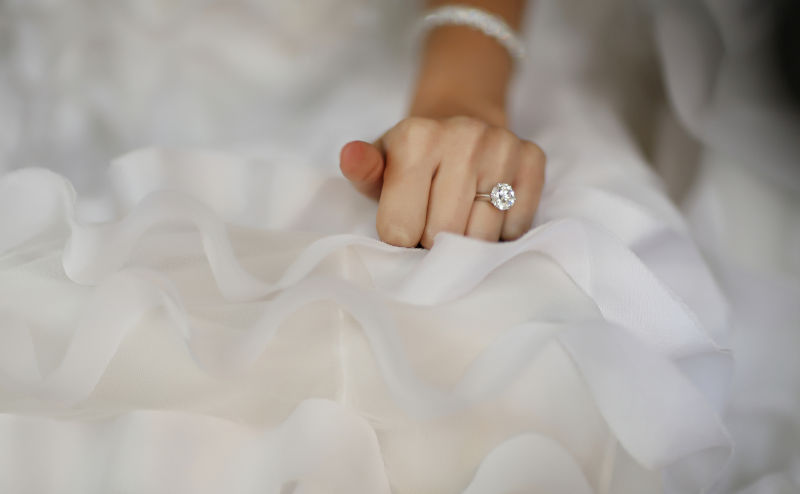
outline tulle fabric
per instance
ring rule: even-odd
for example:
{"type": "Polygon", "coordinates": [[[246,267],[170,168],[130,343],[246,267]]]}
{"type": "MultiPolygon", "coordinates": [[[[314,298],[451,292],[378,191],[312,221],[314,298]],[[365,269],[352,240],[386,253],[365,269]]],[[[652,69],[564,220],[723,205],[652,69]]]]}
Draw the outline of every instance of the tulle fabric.
{"type": "MultiPolygon", "coordinates": [[[[532,231],[516,242],[494,244],[442,233],[431,250],[393,248],[376,240],[374,203],[358,195],[331,169],[335,149],[349,138],[368,138],[397,119],[413,65],[392,27],[414,14],[407,4],[320,1],[302,11],[291,2],[241,2],[217,10],[199,2],[142,2],[122,9],[48,2],[9,2],[2,6],[20,46],[0,68],[3,170],[0,189],[0,484],[2,492],[465,493],[547,492],[586,493],[701,492],[716,482],[713,492],[792,492],[797,380],[787,357],[794,345],[796,282],[732,268],[723,248],[748,242],[746,231],[758,231],[762,243],[781,236],[754,220],[737,238],[719,228],[742,220],[736,187],[725,188],[731,156],[765,157],[780,169],[792,150],[772,160],[765,147],[722,125],[729,121],[686,74],[723,77],[683,66],[721,52],[680,51],[707,26],[679,20],[712,18],[705,3],[650,7],[670,97],[683,124],[710,149],[689,203],[690,226],[671,203],[623,115],[614,90],[646,114],[652,101],[641,79],[601,63],[592,48],[626,30],[650,28],[629,4],[540,2],[529,21],[531,59],[516,76],[515,131],[539,143],[548,153],[547,182],[532,231]],[[49,80],[41,68],[61,47],[68,55],[49,80]],[[150,146],[104,163],[114,149],[150,146]],[[85,49],[89,40],[106,48],[101,54],[85,49]],[[20,137],[13,152],[3,136],[20,137]],[[250,146],[228,146],[235,136],[250,146]]],[[[793,273],[791,251],[781,241],[774,248],[754,247],[752,259],[793,273]]],[[[624,43],[620,62],[648,60],[652,46],[624,43]]],[[[770,188],[744,178],[750,189],[780,202],[770,188]]]]}
{"type": "MultiPolygon", "coordinates": [[[[736,372],[724,418],[737,448],[714,492],[750,494],[780,494],[800,491],[800,371],[795,354],[800,345],[798,298],[800,294],[800,170],[798,166],[800,122],[796,101],[789,98],[774,65],[774,20],[781,2],[708,2],[653,3],[655,32],[669,95],[683,127],[702,145],[696,175],[682,205],[695,239],[702,248],[731,305],[733,326],[731,342],[736,361],[736,372]]],[[[665,144],[672,149],[682,146],[678,141],[665,144]]]]}
{"type": "Polygon", "coordinates": [[[592,146],[592,162],[569,144],[584,129],[584,142],[592,143],[592,123],[540,139],[554,154],[536,227],[517,242],[494,244],[441,233],[430,251],[391,247],[374,239],[375,204],[351,191],[343,180],[308,169],[211,152],[148,149],[121,157],[110,168],[119,217],[100,224],[83,221],[75,213],[75,194],[67,180],[45,169],[22,169],[2,177],[2,361],[4,455],[20,450],[85,451],[71,468],[60,465],[60,454],[29,454],[24,471],[48,471],[47,480],[22,474],[18,461],[2,462],[7,490],[25,490],[54,481],[68,490],[130,488],[159,491],[213,492],[222,484],[227,492],[270,492],[290,484],[298,492],[502,492],[551,486],[558,492],[619,492],[627,484],[661,490],[661,475],[676,489],[698,490],[710,483],[729,455],[731,444],[718,415],[730,363],[726,353],[726,306],[678,217],[635,157],[616,145],[592,146]],[[96,454],[109,462],[97,469],[96,454]]]}

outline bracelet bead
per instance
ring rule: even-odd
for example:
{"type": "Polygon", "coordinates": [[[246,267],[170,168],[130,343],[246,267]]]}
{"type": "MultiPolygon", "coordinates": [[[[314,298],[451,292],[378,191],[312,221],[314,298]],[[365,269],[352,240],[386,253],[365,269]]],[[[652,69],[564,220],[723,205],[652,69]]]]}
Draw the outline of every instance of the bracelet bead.
{"type": "Polygon", "coordinates": [[[524,44],[511,27],[501,18],[478,8],[458,5],[447,5],[428,11],[420,21],[419,31],[421,36],[436,27],[447,25],[461,25],[473,28],[496,40],[505,47],[514,60],[522,60],[525,56],[525,49],[524,44]]]}

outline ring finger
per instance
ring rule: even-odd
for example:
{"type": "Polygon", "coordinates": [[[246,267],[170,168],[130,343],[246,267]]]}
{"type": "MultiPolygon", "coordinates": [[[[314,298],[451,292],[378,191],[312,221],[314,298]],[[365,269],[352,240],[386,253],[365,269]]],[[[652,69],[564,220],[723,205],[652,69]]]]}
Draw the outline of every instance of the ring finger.
{"type": "MultiPolygon", "coordinates": [[[[475,158],[480,160],[478,168],[477,189],[478,193],[488,194],[497,183],[512,183],[516,173],[520,148],[520,143],[514,135],[507,131],[502,130],[488,136],[489,144],[483,147],[484,151],[475,158]]],[[[503,227],[505,212],[497,209],[489,202],[482,200],[475,200],[472,205],[466,232],[466,236],[492,241],[499,240],[503,227]]]]}

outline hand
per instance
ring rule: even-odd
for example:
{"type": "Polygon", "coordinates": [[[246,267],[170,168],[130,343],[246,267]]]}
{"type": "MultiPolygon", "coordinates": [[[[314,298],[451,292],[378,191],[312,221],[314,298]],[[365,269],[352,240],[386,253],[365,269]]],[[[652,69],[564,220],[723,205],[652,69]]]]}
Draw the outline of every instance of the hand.
{"type": "Polygon", "coordinates": [[[340,167],[345,177],[362,193],[379,200],[376,227],[381,240],[397,246],[430,248],[437,233],[446,231],[491,241],[516,239],[529,230],[538,204],[544,179],[545,155],[535,143],[521,139],[502,126],[491,125],[478,118],[458,116],[442,118],[411,117],[404,119],[373,144],[360,141],[349,142],[341,150],[340,167]],[[487,193],[499,182],[511,184],[516,194],[516,204],[508,211],[500,211],[489,202],[475,201],[475,193],[487,193]]]}

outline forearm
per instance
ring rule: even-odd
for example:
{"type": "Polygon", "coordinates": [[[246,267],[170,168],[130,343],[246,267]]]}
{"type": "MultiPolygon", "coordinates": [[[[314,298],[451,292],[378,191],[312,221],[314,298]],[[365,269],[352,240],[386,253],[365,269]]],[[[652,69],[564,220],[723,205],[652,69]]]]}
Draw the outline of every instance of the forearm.
{"type": "MultiPolygon", "coordinates": [[[[416,88],[410,112],[411,116],[442,117],[460,114],[482,118],[495,125],[506,125],[506,95],[513,68],[513,61],[507,50],[496,40],[470,27],[462,26],[440,26],[431,31],[425,40],[416,88]]],[[[463,1],[429,0],[428,7],[436,7],[453,3],[474,6],[503,18],[512,28],[519,29],[525,4],[525,0],[479,0],[463,1]]]]}

